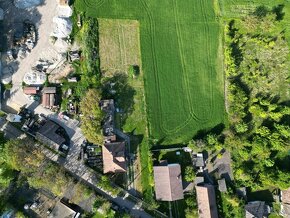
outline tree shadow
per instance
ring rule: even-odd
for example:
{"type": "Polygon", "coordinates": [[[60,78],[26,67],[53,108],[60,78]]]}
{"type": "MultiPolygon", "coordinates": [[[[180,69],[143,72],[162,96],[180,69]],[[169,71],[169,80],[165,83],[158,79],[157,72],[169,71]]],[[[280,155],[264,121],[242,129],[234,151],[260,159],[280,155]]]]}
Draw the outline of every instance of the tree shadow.
{"type": "Polygon", "coordinates": [[[134,101],[134,96],[136,93],[135,89],[131,86],[130,86],[128,81],[128,77],[125,73],[119,72],[115,73],[113,77],[105,79],[102,84],[102,98],[105,99],[114,99],[117,112],[119,112],[123,113],[123,120],[124,122],[133,111],[134,101]]]}
{"type": "Polygon", "coordinates": [[[266,6],[262,5],[260,6],[258,6],[255,10],[253,14],[254,15],[260,18],[262,18],[266,16],[268,14],[269,10],[266,6]]]}
{"type": "Polygon", "coordinates": [[[218,124],[212,128],[207,129],[199,130],[197,133],[193,138],[194,140],[203,139],[209,134],[220,135],[223,131],[225,129],[225,125],[223,123],[219,123],[221,124],[218,124]]]}

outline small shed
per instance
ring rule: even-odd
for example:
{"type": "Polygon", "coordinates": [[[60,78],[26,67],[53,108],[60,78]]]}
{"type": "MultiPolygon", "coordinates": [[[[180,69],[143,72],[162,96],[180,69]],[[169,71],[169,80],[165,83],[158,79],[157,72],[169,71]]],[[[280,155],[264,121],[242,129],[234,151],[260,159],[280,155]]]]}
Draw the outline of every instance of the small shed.
{"type": "Polygon", "coordinates": [[[37,87],[24,87],[23,89],[23,93],[27,95],[36,95],[39,88],[37,87]]]}
{"type": "Polygon", "coordinates": [[[220,192],[227,192],[227,188],[225,179],[224,178],[219,180],[218,181],[218,188],[220,192]]]}

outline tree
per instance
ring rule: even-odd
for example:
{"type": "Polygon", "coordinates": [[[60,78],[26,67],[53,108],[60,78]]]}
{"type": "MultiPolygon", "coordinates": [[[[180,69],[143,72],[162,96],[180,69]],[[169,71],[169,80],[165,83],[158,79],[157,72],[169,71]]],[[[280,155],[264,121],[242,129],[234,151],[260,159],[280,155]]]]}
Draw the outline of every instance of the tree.
{"type": "Polygon", "coordinates": [[[6,143],[3,152],[6,164],[13,169],[20,171],[24,173],[29,173],[33,172],[40,167],[44,159],[44,155],[42,153],[40,149],[35,146],[34,145],[34,141],[28,138],[24,138],[26,139],[21,139],[11,140],[6,143]]]}
{"type": "Polygon", "coordinates": [[[83,115],[82,117],[81,115],[81,128],[85,136],[88,141],[97,145],[102,145],[103,143],[103,135],[101,123],[103,119],[103,113],[99,105],[101,99],[99,91],[95,89],[90,89],[86,94],[86,95],[82,100],[80,104],[80,109],[83,115]]]}
{"type": "Polygon", "coordinates": [[[244,133],[248,131],[248,125],[245,123],[241,122],[235,125],[235,129],[237,133],[244,133]]]}
{"type": "Polygon", "coordinates": [[[187,166],[185,170],[185,180],[188,182],[193,182],[195,178],[195,173],[192,166],[187,166]]]}

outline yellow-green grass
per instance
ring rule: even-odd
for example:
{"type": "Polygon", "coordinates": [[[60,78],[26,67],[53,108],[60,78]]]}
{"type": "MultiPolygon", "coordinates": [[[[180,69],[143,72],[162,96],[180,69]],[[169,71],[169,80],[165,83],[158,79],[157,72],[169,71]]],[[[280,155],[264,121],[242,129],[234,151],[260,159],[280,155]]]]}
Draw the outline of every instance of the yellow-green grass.
{"type": "Polygon", "coordinates": [[[220,58],[223,54],[219,48],[221,28],[216,18],[214,1],[194,0],[185,0],[181,1],[175,0],[135,0],[76,0],[75,4],[78,9],[87,13],[87,15],[99,18],[122,19],[137,19],[140,23],[140,31],[142,62],[145,82],[146,102],[149,123],[150,137],[157,139],[163,144],[169,144],[185,142],[195,135],[198,130],[210,128],[224,121],[224,110],[223,73],[221,69],[222,62],[220,58]]]}

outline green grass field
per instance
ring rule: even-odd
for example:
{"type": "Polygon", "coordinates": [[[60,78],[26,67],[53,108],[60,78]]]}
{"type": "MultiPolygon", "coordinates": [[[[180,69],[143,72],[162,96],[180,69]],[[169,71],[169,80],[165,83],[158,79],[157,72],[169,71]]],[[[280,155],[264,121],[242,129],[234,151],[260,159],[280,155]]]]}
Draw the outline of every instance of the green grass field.
{"type": "Polygon", "coordinates": [[[175,0],[136,0],[76,0],[75,5],[80,11],[84,11],[90,16],[99,18],[122,19],[132,19],[140,21],[140,32],[142,64],[145,80],[146,100],[148,115],[150,134],[152,138],[160,140],[159,143],[168,144],[186,142],[199,130],[213,127],[224,121],[224,98],[222,62],[222,52],[221,29],[214,10],[217,5],[215,1],[193,0],[185,0],[181,1],[175,0]]]}

